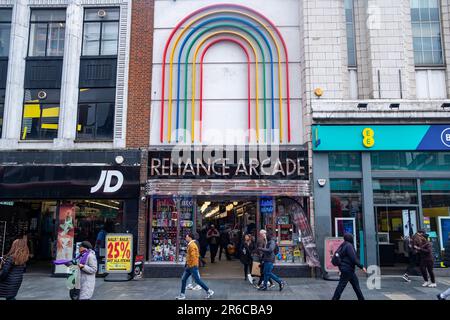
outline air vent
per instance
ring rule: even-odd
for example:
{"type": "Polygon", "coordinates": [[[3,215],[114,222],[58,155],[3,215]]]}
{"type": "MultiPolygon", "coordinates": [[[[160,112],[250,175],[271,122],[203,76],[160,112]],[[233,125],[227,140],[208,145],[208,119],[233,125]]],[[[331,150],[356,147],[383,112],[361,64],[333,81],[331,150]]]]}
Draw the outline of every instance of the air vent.
{"type": "Polygon", "coordinates": [[[97,14],[98,14],[99,17],[104,18],[107,14],[107,12],[105,10],[101,9],[100,9],[97,14]]]}
{"type": "Polygon", "coordinates": [[[38,99],[43,100],[47,98],[47,93],[44,91],[39,91],[37,95],[38,97],[38,99]]]}

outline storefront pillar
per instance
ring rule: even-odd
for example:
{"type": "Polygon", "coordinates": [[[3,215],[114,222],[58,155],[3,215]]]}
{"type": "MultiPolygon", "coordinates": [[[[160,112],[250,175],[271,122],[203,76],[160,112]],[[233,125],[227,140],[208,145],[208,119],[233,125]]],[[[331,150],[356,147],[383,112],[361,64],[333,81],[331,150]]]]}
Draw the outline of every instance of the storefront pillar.
{"type": "Polygon", "coordinates": [[[361,153],[362,171],[362,176],[363,178],[362,183],[363,207],[364,223],[366,256],[366,266],[377,265],[378,259],[378,248],[376,239],[377,235],[374,215],[373,192],[370,153],[366,152],[361,153]]]}
{"type": "Polygon", "coordinates": [[[331,219],[330,185],[329,174],[329,170],[328,153],[315,153],[313,156],[313,178],[314,210],[315,231],[316,239],[316,244],[322,267],[324,266],[324,242],[326,237],[330,237],[332,232],[331,219]],[[324,182],[319,185],[319,180],[323,180],[324,182]]]}
{"type": "Polygon", "coordinates": [[[419,179],[417,179],[417,185],[418,203],[419,218],[418,225],[418,229],[422,229],[423,230],[425,226],[424,225],[424,217],[422,201],[422,191],[421,180],[419,179]]]}

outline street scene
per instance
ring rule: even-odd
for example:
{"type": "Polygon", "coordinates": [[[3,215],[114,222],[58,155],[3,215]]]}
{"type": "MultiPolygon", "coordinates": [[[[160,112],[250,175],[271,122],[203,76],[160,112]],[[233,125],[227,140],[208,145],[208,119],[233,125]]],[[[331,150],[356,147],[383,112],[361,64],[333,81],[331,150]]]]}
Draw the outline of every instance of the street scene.
{"type": "Polygon", "coordinates": [[[0,302],[44,300],[169,300],[175,304],[184,301],[265,301],[412,300],[442,301],[450,299],[450,71],[445,62],[450,59],[450,1],[438,0],[27,0],[0,0],[0,302]]]}

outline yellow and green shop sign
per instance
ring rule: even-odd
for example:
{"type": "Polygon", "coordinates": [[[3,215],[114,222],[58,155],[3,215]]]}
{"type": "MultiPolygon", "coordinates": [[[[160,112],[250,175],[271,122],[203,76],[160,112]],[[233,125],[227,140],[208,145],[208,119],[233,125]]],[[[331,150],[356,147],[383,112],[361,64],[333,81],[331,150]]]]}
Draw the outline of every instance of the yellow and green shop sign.
{"type": "Polygon", "coordinates": [[[450,124],[446,125],[354,125],[350,126],[340,125],[319,125],[313,126],[313,151],[399,151],[403,150],[414,151],[450,151],[450,124]]]}

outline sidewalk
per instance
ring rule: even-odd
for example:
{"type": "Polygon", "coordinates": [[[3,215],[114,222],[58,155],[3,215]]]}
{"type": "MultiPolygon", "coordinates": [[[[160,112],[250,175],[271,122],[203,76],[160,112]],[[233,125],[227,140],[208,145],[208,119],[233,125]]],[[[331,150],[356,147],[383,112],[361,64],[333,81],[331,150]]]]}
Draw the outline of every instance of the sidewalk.
{"type": "MultiPolygon", "coordinates": [[[[277,286],[266,292],[259,292],[247,282],[235,279],[227,280],[211,279],[205,280],[208,286],[215,291],[214,299],[233,300],[330,300],[338,281],[327,281],[320,279],[290,278],[285,280],[289,283],[281,293],[277,286]]],[[[144,279],[125,282],[105,282],[103,278],[97,278],[94,300],[172,300],[179,292],[181,284],[179,279],[144,279]]],[[[436,300],[436,295],[450,286],[450,278],[437,278],[438,288],[421,288],[422,278],[414,277],[411,283],[406,283],[399,277],[390,277],[386,276],[381,278],[381,290],[368,290],[365,278],[360,277],[360,285],[367,300],[436,300]]],[[[42,300],[69,300],[68,291],[65,287],[65,278],[53,278],[46,275],[26,274],[17,298],[19,300],[37,299],[42,300]]],[[[204,299],[205,292],[186,290],[187,300],[204,299]]],[[[343,295],[342,300],[355,300],[356,297],[349,283],[343,295]]]]}

